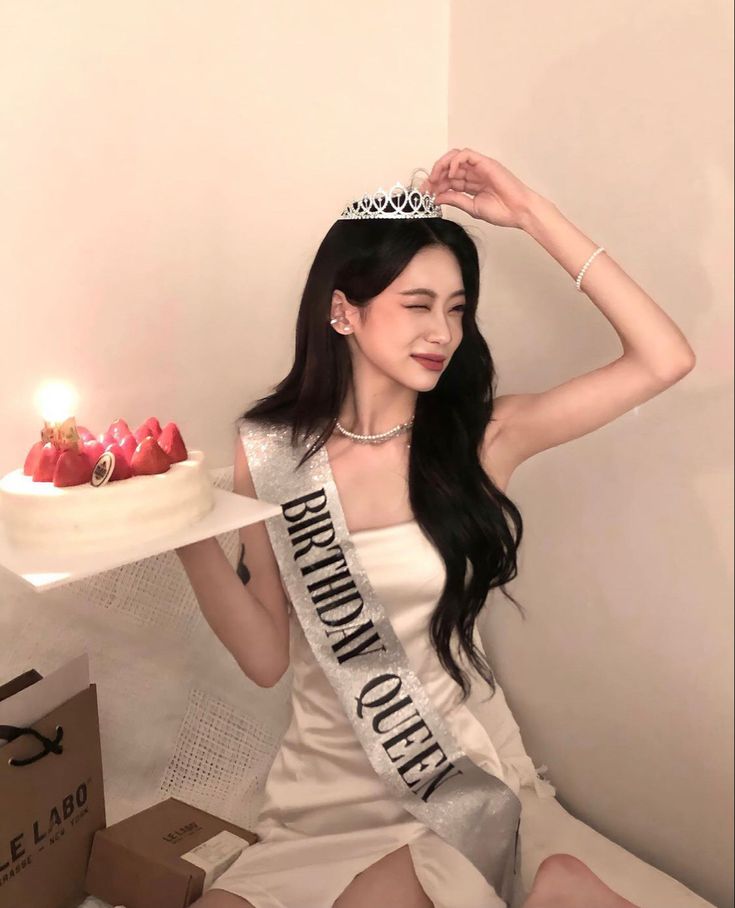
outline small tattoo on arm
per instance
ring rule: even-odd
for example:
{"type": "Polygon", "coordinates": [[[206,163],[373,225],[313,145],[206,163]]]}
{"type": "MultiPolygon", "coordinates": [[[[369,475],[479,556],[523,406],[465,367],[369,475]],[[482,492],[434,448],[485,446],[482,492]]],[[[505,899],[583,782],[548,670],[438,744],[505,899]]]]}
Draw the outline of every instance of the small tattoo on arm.
{"type": "Polygon", "coordinates": [[[243,543],[240,544],[240,552],[236,570],[237,574],[244,585],[247,585],[251,578],[250,572],[244,561],[245,547],[243,543]]]}

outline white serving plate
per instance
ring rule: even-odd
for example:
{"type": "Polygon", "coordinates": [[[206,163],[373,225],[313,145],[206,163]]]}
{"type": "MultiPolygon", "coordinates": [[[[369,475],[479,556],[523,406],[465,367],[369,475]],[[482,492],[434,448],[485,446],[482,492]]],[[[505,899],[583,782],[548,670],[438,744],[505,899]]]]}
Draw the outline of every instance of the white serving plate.
{"type": "Polygon", "coordinates": [[[15,574],[37,591],[47,590],[192,543],[258,522],[281,513],[281,506],[213,487],[214,506],[204,517],[188,526],[169,534],[141,543],[90,554],[60,555],[54,552],[39,554],[29,554],[16,548],[9,543],[0,525],[0,566],[15,574]]]}

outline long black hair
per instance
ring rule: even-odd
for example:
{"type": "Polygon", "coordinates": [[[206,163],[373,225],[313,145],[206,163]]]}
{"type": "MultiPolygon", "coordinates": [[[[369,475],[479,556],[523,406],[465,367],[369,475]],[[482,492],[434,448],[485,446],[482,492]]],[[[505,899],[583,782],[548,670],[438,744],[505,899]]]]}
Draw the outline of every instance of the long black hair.
{"type": "MultiPolygon", "coordinates": [[[[296,321],[294,361],[289,374],[266,395],[237,419],[263,420],[291,427],[291,441],[294,446],[316,433],[318,437],[299,461],[298,467],[315,454],[333,432],[351,382],[351,359],[348,347],[330,324],[333,290],[340,289],[353,306],[363,308],[399,276],[419,250],[428,246],[444,246],[454,254],[462,272],[466,306],[463,317],[463,338],[433,390],[417,393],[409,459],[409,500],[416,522],[438,551],[446,567],[445,585],[430,622],[430,635],[441,664],[461,688],[464,703],[471,687],[450,646],[456,631],[460,649],[495,693],[494,673],[473,640],[474,625],[491,588],[498,587],[523,613],[523,609],[503,586],[517,576],[517,551],[523,535],[523,520],[517,507],[490,479],[479,462],[484,433],[492,418],[496,375],[491,354],[476,322],[479,287],[479,263],[476,245],[462,225],[444,218],[368,218],[335,221],[320,244],[305,284],[296,321]]],[[[400,205],[403,193],[393,197],[400,205]]]]}

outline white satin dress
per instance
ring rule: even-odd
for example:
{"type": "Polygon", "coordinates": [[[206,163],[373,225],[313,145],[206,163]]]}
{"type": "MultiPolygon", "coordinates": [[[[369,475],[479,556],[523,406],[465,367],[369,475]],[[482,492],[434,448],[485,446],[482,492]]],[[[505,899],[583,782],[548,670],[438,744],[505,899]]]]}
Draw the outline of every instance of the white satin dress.
{"type": "MultiPolygon", "coordinates": [[[[330,683],[315,660],[293,608],[289,604],[291,652],[293,670],[292,717],[266,781],[265,798],[254,830],[260,837],[211,886],[246,898],[257,908],[330,908],[356,875],[393,850],[408,844],[418,880],[436,908],[505,908],[506,904],[470,860],[395,802],[370,763],[330,683]]],[[[441,665],[428,636],[429,620],[443,588],[445,568],[439,553],[414,521],[351,533],[351,538],[372,586],[406,652],[408,658],[437,708],[442,712],[466,754],[482,768],[501,778],[517,795],[521,785],[533,786],[541,797],[553,797],[554,787],[538,776],[499,686],[491,701],[481,702],[490,690],[465,659],[461,663],[475,680],[469,701],[458,705],[461,689],[441,665]]],[[[475,643],[483,647],[476,630],[475,643]]]]}

